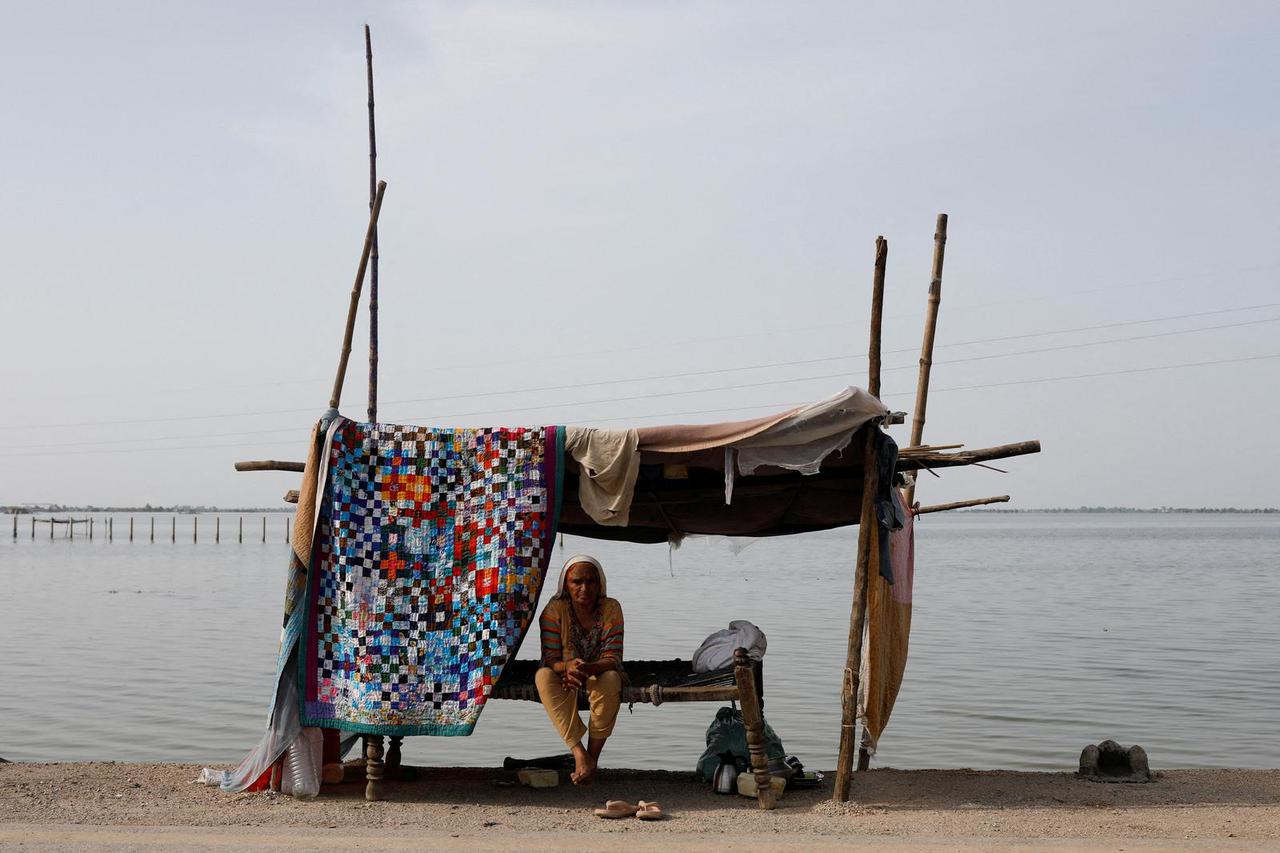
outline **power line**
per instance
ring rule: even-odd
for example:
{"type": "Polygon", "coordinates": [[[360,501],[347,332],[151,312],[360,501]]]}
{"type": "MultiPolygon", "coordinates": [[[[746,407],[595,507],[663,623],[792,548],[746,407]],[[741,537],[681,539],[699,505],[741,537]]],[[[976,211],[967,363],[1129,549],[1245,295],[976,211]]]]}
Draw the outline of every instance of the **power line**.
{"type": "MultiPolygon", "coordinates": [[[[934,365],[941,365],[995,359],[1175,336],[1201,332],[1280,322],[1278,317],[1248,321],[1095,341],[937,361],[934,365]]],[[[687,391],[665,392],[635,397],[611,398],[548,405],[543,408],[618,402],[693,393],[708,393],[774,384],[844,378],[844,373],[813,377],[798,377],[753,384],[687,391]]],[[[281,428],[126,439],[113,439],[79,442],[79,446],[131,444],[130,443],[275,434],[294,431],[294,427],[281,428]]],[[[517,407],[508,409],[488,410],[433,416],[435,418],[458,417],[526,411],[528,407],[517,407]]],[[[10,445],[10,449],[39,449],[65,446],[65,442],[25,445],[10,445]]],[[[916,369],[916,364],[886,367],[885,372],[916,369]]],[[[727,371],[695,371],[677,376],[690,376],[727,371]]],[[[807,364],[828,360],[816,359],[793,363],[807,364]]],[[[557,386],[556,390],[580,387],[573,385],[557,386]]],[[[485,396],[489,394],[463,395],[467,398],[485,396]]],[[[640,380],[614,380],[619,382],[640,380]]],[[[426,420],[424,417],[409,420],[426,420]]],[[[406,401],[390,401],[401,404],[406,401]]]]}
{"type": "MultiPolygon", "coordinates": [[[[726,374],[754,370],[807,365],[866,358],[865,353],[777,362],[735,367],[557,385],[519,388],[426,398],[413,398],[383,401],[386,406],[437,402],[513,394],[555,391],[591,387],[726,374]]],[[[1001,342],[1218,315],[1276,307],[1280,307],[1280,302],[1133,320],[949,343],[938,343],[937,348],[1001,342]]],[[[319,413],[319,406],[297,408],[193,415],[79,422],[41,425],[42,429],[127,425],[146,423],[165,423],[285,414],[319,413]]],[[[1243,323],[1175,331],[1154,335],[1095,342],[1011,353],[950,360],[954,362],[995,358],[1143,339],[1246,325],[1251,323],[1243,323]]],[[[0,426],[0,430],[31,429],[32,424],[0,426]]],[[[915,347],[884,351],[885,355],[915,352],[915,347]]],[[[264,434],[281,430],[262,430],[228,434],[264,434]]],[[[804,377],[778,381],[807,381],[804,377]]],[[[730,386],[726,390],[759,386],[730,386]]],[[[909,369],[904,366],[885,368],[889,370],[909,369]]],[[[643,397],[625,397],[618,400],[642,399],[643,397]]],[[[840,378],[829,375],[811,379],[840,378]]],[[[708,393],[717,389],[705,389],[700,393],[708,393]]]]}
{"type": "MultiPolygon", "coordinates": [[[[1022,385],[1048,383],[1100,377],[1137,374],[1177,369],[1257,361],[1280,358],[1280,353],[1264,355],[1252,356],[1140,368],[1136,368],[1022,380],[1018,380],[934,389],[930,389],[930,394],[957,391],[963,391],[1022,385]]],[[[900,392],[884,396],[906,396],[915,392],[900,392]]]]}
{"type": "MultiPolygon", "coordinates": [[[[1191,368],[1260,361],[1280,358],[1279,353],[1186,363],[1038,378],[930,389],[930,394],[987,389],[991,388],[1050,383],[1111,376],[1128,375],[1191,368]]],[[[180,450],[230,448],[245,447],[245,442],[205,444],[156,448],[138,448],[80,451],[70,450],[0,453],[0,457],[59,455],[88,455],[106,453],[162,452],[180,450]]],[[[584,422],[594,423],[624,420],[647,420],[657,418],[682,417],[733,411],[741,412],[763,409],[782,411],[813,401],[755,405],[648,415],[633,415],[605,418],[580,418],[584,422]]],[[[298,441],[257,443],[254,447],[273,446],[300,446],[298,441]]],[[[887,398],[914,396],[914,391],[882,395],[887,398]]],[[[547,407],[533,407],[514,411],[538,411],[547,407]]]]}

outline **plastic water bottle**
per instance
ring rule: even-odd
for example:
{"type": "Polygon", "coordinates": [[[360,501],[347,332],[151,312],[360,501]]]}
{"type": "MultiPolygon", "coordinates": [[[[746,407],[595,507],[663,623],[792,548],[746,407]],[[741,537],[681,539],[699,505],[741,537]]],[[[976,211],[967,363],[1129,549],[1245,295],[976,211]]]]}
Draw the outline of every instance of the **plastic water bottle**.
{"type": "Polygon", "coordinates": [[[303,729],[295,740],[289,747],[286,754],[285,769],[288,784],[286,792],[299,799],[311,799],[319,794],[323,741],[321,729],[309,727],[303,729]]]}

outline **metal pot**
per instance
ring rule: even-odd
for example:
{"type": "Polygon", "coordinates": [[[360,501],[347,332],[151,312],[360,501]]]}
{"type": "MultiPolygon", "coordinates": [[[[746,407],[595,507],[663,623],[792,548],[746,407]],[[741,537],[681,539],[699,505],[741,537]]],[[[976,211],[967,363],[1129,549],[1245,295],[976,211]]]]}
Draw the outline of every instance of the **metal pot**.
{"type": "Polygon", "coordinates": [[[713,783],[715,792],[721,794],[730,794],[737,793],[737,779],[739,774],[736,766],[732,761],[721,763],[715,774],[713,783]]]}

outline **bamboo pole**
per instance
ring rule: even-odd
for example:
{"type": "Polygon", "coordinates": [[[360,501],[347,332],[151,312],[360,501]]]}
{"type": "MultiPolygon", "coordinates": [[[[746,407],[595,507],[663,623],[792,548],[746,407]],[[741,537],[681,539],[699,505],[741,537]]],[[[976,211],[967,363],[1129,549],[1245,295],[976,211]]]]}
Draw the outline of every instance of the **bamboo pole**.
{"type": "Polygon", "coordinates": [[[965,500],[921,507],[915,511],[917,515],[953,510],[990,504],[1007,502],[1011,499],[1009,495],[965,500]]]}
{"type": "Polygon", "coordinates": [[[868,390],[872,397],[879,398],[881,393],[881,345],[884,284],[888,251],[887,242],[883,236],[877,236],[875,243],[875,260],[873,276],[873,292],[869,349],[868,390]]]}
{"type": "Polygon", "coordinates": [[[234,467],[237,472],[262,471],[283,471],[301,473],[305,471],[305,463],[301,462],[266,460],[259,461],[244,461],[235,463],[234,467]]]}
{"type": "Polygon", "coordinates": [[[864,426],[866,434],[863,450],[864,477],[853,594],[847,645],[846,665],[843,674],[841,699],[842,717],[834,793],[835,802],[848,802],[854,758],[857,748],[856,732],[857,696],[866,612],[866,583],[874,536],[875,523],[873,502],[876,485],[876,473],[873,425],[864,426]]]}
{"type": "Polygon", "coordinates": [[[952,467],[976,464],[993,460],[1038,453],[1042,450],[1039,440],[1031,440],[986,448],[981,448],[950,453],[927,451],[913,451],[901,454],[897,470],[911,470],[919,468],[929,468],[952,467]]]}
{"type": "MultiPolygon", "coordinates": [[[[379,276],[379,251],[377,229],[374,225],[370,262],[369,326],[369,369],[367,414],[369,422],[377,422],[378,360],[378,298],[379,276]]],[[[368,101],[370,209],[374,207],[377,196],[377,187],[375,113],[373,62],[370,27],[366,24],[364,28],[366,55],[367,87],[368,101]]]]}
{"type": "MultiPolygon", "coordinates": [[[[947,235],[948,215],[940,212],[936,219],[935,240],[931,280],[929,289],[924,334],[922,345],[910,444],[920,445],[926,419],[927,401],[937,321],[941,297],[942,276],[947,235]]],[[[908,489],[907,500],[908,507],[914,503],[915,491],[914,484],[908,489]]]]}
{"type": "MultiPolygon", "coordinates": [[[[882,319],[884,291],[884,281],[887,264],[887,242],[883,236],[878,236],[876,242],[876,251],[873,281],[872,320],[868,357],[869,361],[868,391],[874,397],[879,398],[881,394],[881,367],[882,319]]],[[[858,755],[856,769],[860,771],[867,769],[869,761],[868,738],[864,729],[858,755]]],[[[861,596],[864,612],[863,621],[865,625],[865,605],[869,592],[869,574],[864,570],[861,576],[861,596]]],[[[855,712],[856,716],[857,678],[856,674],[853,688],[855,712]]],[[[861,660],[861,646],[858,659],[861,660]]]]}
{"type": "Polygon", "coordinates": [[[330,409],[336,411],[339,405],[350,353],[355,321],[358,310],[360,297],[376,231],[377,222],[386,187],[386,181],[378,181],[376,193],[352,290],[341,353],[330,401],[330,409]]]}
{"type": "MultiPolygon", "coordinates": [[[[862,503],[859,524],[858,546],[847,648],[846,664],[842,681],[842,721],[833,798],[839,802],[847,802],[857,747],[857,699],[866,615],[869,569],[878,533],[874,510],[874,497],[877,485],[876,436],[879,426],[873,423],[864,427],[862,503]]],[[[881,380],[880,372],[884,277],[887,264],[887,242],[880,236],[876,242],[876,249],[868,356],[869,362],[869,389],[874,396],[879,396],[881,380]]]]}

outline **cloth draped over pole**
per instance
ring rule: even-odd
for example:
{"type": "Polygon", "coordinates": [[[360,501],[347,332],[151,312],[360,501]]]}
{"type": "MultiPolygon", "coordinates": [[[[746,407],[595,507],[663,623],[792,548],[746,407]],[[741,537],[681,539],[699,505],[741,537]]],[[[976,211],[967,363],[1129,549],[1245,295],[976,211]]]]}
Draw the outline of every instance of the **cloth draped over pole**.
{"type": "Polygon", "coordinates": [[[313,428],[293,522],[285,587],[283,621],[266,729],[262,738],[235,769],[223,773],[220,785],[222,790],[231,793],[242,791],[266,772],[296,738],[301,730],[299,696],[297,689],[297,670],[294,652],[304,627],[308,567],[310,563],[316,517],[318,487],[322,473],[321,454],[325,441],[318,425],[313,428]]]}
{"type": "Polygon", "coordinates": [[[911,625],[914,572],[914,515],[908,510],[903,528],[888,535],[889,555],[888,574],[893,578],[892,585],[884,576],[886,567],[880,566],[880,572],[868,576],[867,613],[866,618],[867,633],[862,662],[858,716],[864,727],[863,747],[872,755],[892,712],[905,672],[911,625]]]}
{"type": "Polygon", "coordinates": [[[554,542],[561,485],[563,429],[558,427],[447,429],[340,421],[332,431],[306,593],[306,622],[298,650],[303,724],[371,734],[456,736],[470,734],[507,660],[514,656],[532,620],[554,542]]]}

